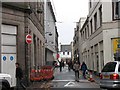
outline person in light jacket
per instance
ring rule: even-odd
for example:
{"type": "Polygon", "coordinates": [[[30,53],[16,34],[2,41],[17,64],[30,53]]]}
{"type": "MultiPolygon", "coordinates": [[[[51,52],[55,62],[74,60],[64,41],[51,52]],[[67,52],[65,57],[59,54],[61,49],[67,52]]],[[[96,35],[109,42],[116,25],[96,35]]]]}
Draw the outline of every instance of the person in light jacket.
{"type": "Polygon", "coordinates": [[[78,62],[79,61],[76,61],[73,66],[73,68],[75,72],[75,79],[78,83],[79,81],[79,74],[80,66],[78,62]]]}

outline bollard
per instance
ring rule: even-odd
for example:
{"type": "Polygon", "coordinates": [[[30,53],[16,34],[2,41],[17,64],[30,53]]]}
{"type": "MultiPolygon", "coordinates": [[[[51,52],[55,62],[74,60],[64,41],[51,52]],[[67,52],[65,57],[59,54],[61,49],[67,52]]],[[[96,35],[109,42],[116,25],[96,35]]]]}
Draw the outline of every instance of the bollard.
{"type": "Polygon", "coordinates": [[[89,81],[94,82],[96,81],[94,80],[91,72],[90,73],[90,77],[89,81]]]}

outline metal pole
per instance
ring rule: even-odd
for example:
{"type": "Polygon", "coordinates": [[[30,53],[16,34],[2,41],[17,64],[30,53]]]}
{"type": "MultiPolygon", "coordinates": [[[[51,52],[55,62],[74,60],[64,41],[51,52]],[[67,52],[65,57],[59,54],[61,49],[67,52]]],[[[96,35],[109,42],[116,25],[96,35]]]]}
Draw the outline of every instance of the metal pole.
{"type": "MultiPolygon", "coordinates": [[[[29,64],[30,58],[29,54],[30,50],[30,45],[25,42],[25,78],[27,86],[29,86],[29,64]]],[[[26,35],[29,34],[29,23],[28,18],[29,14],[25,13],[25,38],[26,40],[26,35]]]]}

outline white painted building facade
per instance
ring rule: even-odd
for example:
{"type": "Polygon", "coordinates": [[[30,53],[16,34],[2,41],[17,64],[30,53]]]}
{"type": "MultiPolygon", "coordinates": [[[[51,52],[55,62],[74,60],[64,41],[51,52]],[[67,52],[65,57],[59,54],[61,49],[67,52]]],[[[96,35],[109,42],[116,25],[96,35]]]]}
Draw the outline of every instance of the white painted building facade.
{"type": "MultiPolygon", "coordinates": [[[[119,37],[119,28],[120,30],[119,23],[119,18],[120,13],[117,12],[118,9],[116,7],[117,3],[115,2],[112,3],[112,0],[107,0],[106,2],[102,0],[95,0],[96,2],[93,0],[89,0],[92,2],[89,2],[89,12],[88,17],[85,22],[82,28],[80,28],[80,62],[85,61],[88,67],[88,69],[95,71],[99,73],[101,72],[101,70],[106,63],[110,61],[114,61],[114,53],[120,48],[116,47],[116,42],[118,45],[119,37]],[[117,15],[118,13],[119,15],[117,15]]],[[[120,5],[119,3],[118,5],[120,5]]]]}
{"type": "Polygon", "coordinates": [[[72,58],[72,45],[70,44],[62,44],[60,47],[60,56],[59,61],[63,60],[64,61],[67,63],[67,61],[68,61],[72,60],[71,56],[72,58]]]}

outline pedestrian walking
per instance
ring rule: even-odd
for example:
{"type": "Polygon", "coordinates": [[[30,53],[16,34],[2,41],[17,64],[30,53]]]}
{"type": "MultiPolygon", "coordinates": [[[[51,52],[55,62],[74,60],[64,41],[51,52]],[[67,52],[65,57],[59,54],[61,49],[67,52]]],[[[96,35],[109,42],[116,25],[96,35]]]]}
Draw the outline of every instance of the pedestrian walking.
{"type": "Polygon", "coordinates": [[[76,61],[73,66],[73,67],[75,74],[75,79],[78,83],[79,81],[79,74],[80,66],[78,62],[79,61],[76,61]]]}
{"type": "Polygon", "coordinates": [[[71,59],[68,63],[68,70],[70,71],[72,68],[72,63],[71,59]]]}
{"type": "Polygon", "coordinates": [[[83,76],[86,80],[86,78],[85,74],[87,69],[87,66],[84,61],[81,66],[82,74],[83,72],[83,76]]]}
{"type": "Polygon", "coordinates": [[[62,66],[63,68],[62,63],[62,61],[58,62],[60,63],[60,72],[62,72],[62,66]]]}
{"type": "Polygon", "coordinates": [[[63,59],[62,62],[62,67],[64,68],[65,65],[63,59]]]}
{"type": "Polygon", "coordinates": [[[15,63],[16,67],[16,81],[17,79],[16,84],[16,90],[22,90],[23,88],[21,84],[23,77],[23,72],[19,64],[20,63],[15,63]]]}

